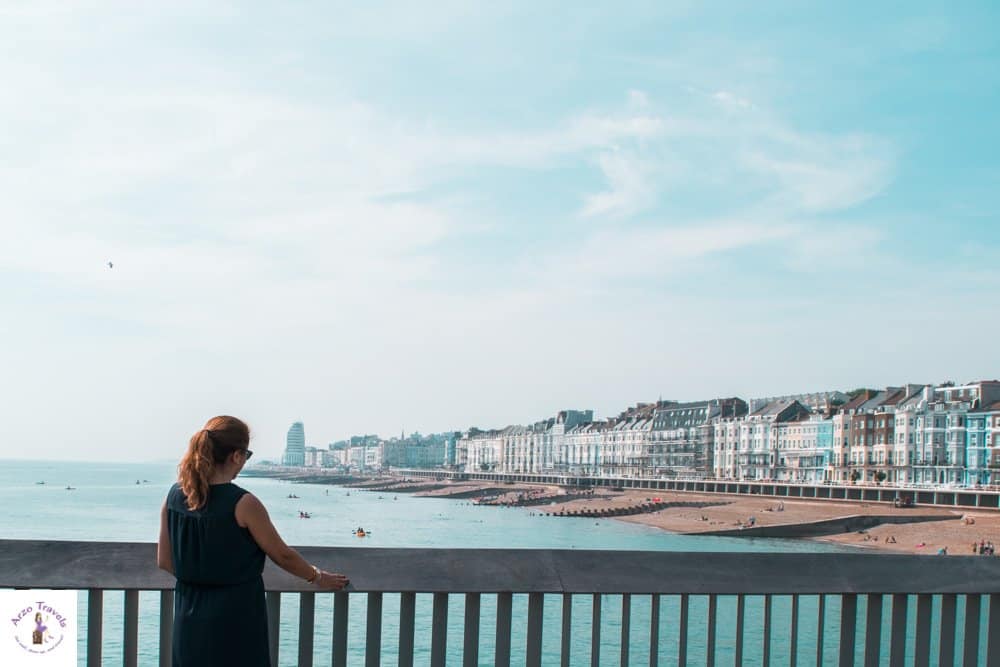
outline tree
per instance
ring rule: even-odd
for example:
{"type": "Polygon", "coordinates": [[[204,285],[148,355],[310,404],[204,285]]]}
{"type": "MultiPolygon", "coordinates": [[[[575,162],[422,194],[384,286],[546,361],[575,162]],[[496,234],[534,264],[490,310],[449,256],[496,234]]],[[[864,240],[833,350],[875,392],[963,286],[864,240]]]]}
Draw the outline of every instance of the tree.
{"type": "Polygon", "coordinates": [[[856,470],[853,470],[850,475],[850,479],[852,483],[856,482],[860,479],[861,475],[860,471],[856,470]]]}
{"type": "Polygon", "coordinates": [[[887,477],[887,474],[883,471],[879,471],[875,473],[875,480],[880,483],[884,481],[887,477]]]}

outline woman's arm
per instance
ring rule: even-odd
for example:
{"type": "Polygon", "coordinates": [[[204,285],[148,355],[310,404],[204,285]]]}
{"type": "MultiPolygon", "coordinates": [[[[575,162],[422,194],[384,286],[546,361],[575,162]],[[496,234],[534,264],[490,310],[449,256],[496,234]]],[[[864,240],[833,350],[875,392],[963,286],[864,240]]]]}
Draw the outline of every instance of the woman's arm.
{"type": "Polygon", "coordinates": [[[157,548],[157,563],[158,567],[174,575],[174,569],[172,561],[171,547],[167,522],[167,506],[165,501],[161,509],[160,524],[160,530],[157,548]]]}
{"type": "Polygon", "coordinates": [[[305,560],[297,551],[286,544],[275,529],[263,504],[252,493],[246,493],[237,503],[235,510],[237,524],[247,528],[256,542],[274,563],[288,572],[300,578],[310,581],[325,590],[340,590],[348,584],[348,578],[341,574],[331,573],[319,570],[305,560]]]}

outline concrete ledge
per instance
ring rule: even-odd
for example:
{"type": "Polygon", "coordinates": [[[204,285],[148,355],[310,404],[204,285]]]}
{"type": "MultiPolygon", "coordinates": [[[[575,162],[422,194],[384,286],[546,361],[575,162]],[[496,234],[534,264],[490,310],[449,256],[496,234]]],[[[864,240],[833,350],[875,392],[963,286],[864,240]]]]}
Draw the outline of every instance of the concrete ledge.
{"type": "MultiPolygon", "coordinates": [[[[311,563],[349,575],[355,592],[481,592],[722,594],[963,593],[1000,594],[1000,558],[952,556],[948,557],[839,553],[822,554],[499,549],[411,549],[296,547],[311,563]]],[[[155,544],[143,543],[0,540],[0,588],[130,589],[161,590],[174,588],[173,577],[155,567],[155,544]]],[[[268,591],[316,591],[312,587],[268,563],[264,575],[268,591]]]]}

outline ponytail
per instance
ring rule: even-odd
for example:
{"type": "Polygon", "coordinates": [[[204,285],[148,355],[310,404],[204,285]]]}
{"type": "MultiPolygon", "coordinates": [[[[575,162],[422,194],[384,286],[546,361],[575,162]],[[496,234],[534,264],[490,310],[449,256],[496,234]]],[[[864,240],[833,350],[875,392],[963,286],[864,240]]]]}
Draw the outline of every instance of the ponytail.
{"type": "Polygon", "coordinates": [[[212,443],[207,430],[201,430],[190,439],[188,450],[179,465],[179,481],[181,489],[186,497],[189,509],[197,510],[203,507],[207,501],[209,486],[209,481],[213,468],[212,443]]]}
{"type": "Polygon", "coordinates": [[[190,439],[188,449],[178,467],[178,479],[180,487],[186,498],[189,509],[193,511],[203,508],[208,500],[210,479],[216,464],[222,464],[233,451],[246,448],[249,443],[249,429],[245,423],[235,417],[220,416],[211,418],[203,429],[194,434],[190,439]]]}

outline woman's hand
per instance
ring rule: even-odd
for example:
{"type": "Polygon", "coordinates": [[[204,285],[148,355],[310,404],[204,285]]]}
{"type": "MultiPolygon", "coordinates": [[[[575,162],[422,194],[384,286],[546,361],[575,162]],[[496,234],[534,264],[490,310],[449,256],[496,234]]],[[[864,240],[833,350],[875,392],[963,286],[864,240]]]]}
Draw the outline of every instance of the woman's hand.
{"type": "Polygon", "coordinates": [[[335,591],[343,590],[349,584],[349,580],[345,575],[337,573],[331,573],[320,569],[318,578],[312,583],[322,590],[335,591]]]}

